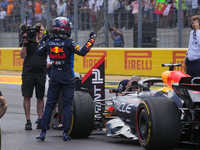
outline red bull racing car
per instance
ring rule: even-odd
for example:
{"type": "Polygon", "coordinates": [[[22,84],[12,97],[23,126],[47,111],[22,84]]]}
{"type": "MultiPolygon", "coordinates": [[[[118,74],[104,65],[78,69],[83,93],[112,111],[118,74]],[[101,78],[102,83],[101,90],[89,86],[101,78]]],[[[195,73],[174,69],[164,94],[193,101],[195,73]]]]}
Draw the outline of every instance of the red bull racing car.
{"type": "MultiPolygon", "coordinates": [[[[160,149],[172,149],[180,142],[182,142],[199,145],[200,143],[200,77],[191,77],[183,72],[177,71],[173,71],[175,66],[180,66],[180,64],[163,64],[162,67],[167,66],[171,69],[162,73],[162,78],[151,78],[143,80],[138,83],[142,91],[138,93],[131,92],[126,94],[126,96],[116,96],[112,98],[113,108],[114,106],[114,111],[109,113],[115,113],[121,120],[112,120],[107,122],[107,135],[117,137],[125,137],[133,139],[138,139],[140,145],[146,149],[153,149],[151,150],[160,149]],[[164,87],[159,90],[151,90],[148,85],[159,83],[157,82],[164,82],[164,87]]],[[[110,90],[116,92],[118,91],[110,90]]]]}
{"type": "MultiPolygon", "coordinates": [[[[71,136],[75,138],[87,138],[91,133],[100,117],[106,128],[108,136],[119,137],[123,137],[133,139],[137,139],[142,147],[153,150],[158,149],[172,149],[180,142],[181,142],[199,145],[200,143],[200,77],[192,77],[180,71],[174,71],[174,67],[180,66],[180,64],[163,64],[163,68],[165,66],[169,67],[169,71],[164,71],[161,78],[151,78],[139,81],[138,84],[141,89],[139,93],[131,92],[128,93],[124,96],[115,96],[111,99],[95,100],[94,101],[89,91],[86,89],[79,88],[75,93],[72,128],[71,132],[71,136]],[[162,82],[164,86],[159,90],[152,90],[149,85],[156,85],[160,82],[162,82]],[[106,107],[104,106],[108,103],[112,105],[112,109],[106,107]],[[101,111],[94,111],[101,107],[101,111]]],[[[118,92],[112,89],[111,92],[118,92]]]]}

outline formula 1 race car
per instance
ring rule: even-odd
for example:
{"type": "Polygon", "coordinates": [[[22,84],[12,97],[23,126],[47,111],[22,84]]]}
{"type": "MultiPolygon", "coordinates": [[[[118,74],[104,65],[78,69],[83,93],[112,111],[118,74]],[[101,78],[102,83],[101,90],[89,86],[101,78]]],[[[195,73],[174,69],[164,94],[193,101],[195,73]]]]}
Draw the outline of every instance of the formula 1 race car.
{"type": "MultiPolygon", "coordinates": [[[[124,137],[134,139],[138,139],[140,145],[146,149],[153,149],[151,150],[160,149],[171,149],[175,147],[179,142],[184,142],[192,144],[200,144],[200,77],[192,77],[180,71],[173,71],[175,67],[180,66],[180,64],[163,64],[162,67],[167,66],[171,69],[162,73],[162,78],[151,78],[139,81],[139,85],[142,90],[138,93],[130,92],[123,96],[116,96],[111,99],[113,104],[114,110],[109,111],[108,108],[106,111],[102,112],[103,120],[106,120],[106,116],[110,115],[111,116],[117,115],[120,119],[113,119],[107,122],[107,135],[115,137],[124,137]],[[150,90],[152,89],[147,90],[147,86],[158,83],[159,82],[164,82],[164,87],[159,90],[150,90]]],[[[119,92],[118,89],[111,89],[110,92],[119,92]]],[[[109,101],[107,100],[101,100],[104,101],[109,101]]]]}
{"type": "MultiPolygon", "coordinates": [[[[80,78],[78,78],[77,87],[74,95],[73,118],[71,128],[71,133],[72,138],[87,138],[92,132],[96,125],[104,125],[107,131],[108,136],[128,138],[138,140],[141,146],[145,148],[154,150],[157,149],[172,149],[180,142],[200,145],[200,97],[200,77],[192,77],[180,71],[174,71],[174,67],[180,66],[180,64],[163,64],[162,67],[169,67],[169,71],[163,72],[161,78],[151,78],[142,80],[138,82],[140,88],[140,92],[129,92],[124,96],[115,96],[110,99],[95,100],[87,88],[82,88],[79,83],[80,78]],[[158,90],[151,89],[150,85],[156,85],[161,82],[165,86],[158,90]],[[96,111],[98,108],[102,108],[98,112],[96,111]],[[102,123],[96,123],[102,121],[102,123]]],[[[62,113],[54,113],[52,119],[57,120],[58,122],[59,115],[62,119],[62,113]]],[[[119,92],[119,89],[110,89],[110,92],[119,92]]],[[[54,121],[52,121],[52,128],[56,127],[54,121]]]]}

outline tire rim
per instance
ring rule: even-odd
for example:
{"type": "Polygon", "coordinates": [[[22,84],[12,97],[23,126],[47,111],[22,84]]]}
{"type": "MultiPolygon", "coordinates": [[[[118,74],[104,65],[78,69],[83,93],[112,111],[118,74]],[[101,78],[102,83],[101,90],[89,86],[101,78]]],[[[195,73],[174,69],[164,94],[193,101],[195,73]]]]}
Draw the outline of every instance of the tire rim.
{"type": "Polygon", "coordinates": [[[143,142],[145,142],[147,140],[148,136],[148,128],[149,130],[148,120],[147,116],[148,116],[147,112],[144,108],[143,106],[141,107],[140,107],[138,116],[137,117],[137,126],[138,138],[143,142]]]}

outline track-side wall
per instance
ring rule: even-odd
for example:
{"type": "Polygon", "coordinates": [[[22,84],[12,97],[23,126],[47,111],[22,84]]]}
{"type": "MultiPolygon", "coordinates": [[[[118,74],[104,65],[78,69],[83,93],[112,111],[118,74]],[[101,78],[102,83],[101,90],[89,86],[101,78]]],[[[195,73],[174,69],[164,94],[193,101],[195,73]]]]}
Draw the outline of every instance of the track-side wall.
{"type": "MultiPolygon", "coordinates": [[[[74,69],[75,72],[83,73],[87,73],[92,66],[103,56],[105,56],[105,74],[110,75],[130,75],[151,76],[161,76],[162,72],[169,69],[161,67],[161,64],[177,63],[181,63],[182,66],[174,69],[185,72],[185,66],[184,61],[187,48],[92,48],[90,52],[84,57],[79,56],[75,54],[74,69]]],[[[22,70],[23,63],[23,59],[20,58],[20,52],[21,48],[0,48],[0,70],[22,70]]]]}

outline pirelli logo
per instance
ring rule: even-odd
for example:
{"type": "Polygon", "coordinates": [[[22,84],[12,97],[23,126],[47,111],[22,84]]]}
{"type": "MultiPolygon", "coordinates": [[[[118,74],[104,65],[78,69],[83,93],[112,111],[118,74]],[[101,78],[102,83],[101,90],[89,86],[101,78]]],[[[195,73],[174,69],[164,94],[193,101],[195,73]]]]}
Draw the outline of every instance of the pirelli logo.
{"type": "Polygon", "coordinates": [[[185,61],[184,63],[185,59],[186,51],[173,51],[173,63],[178,63],[182,65],[179,67],[175,67],[174,70],[179,71],[180,71],[184,72],[185,70],[185,61]]]}
{"type": "Polygon", "coordinates": [[[98,60],[102,58],[102,56],[105,56],[105,68],[107,68],[107,62],[106,58],[107,56],[107,52],[105,51],[98,51],[94,50],[96,51],[90,51],[87,55],[83,57],[83,68],[92,68],[98,61],[98,60]]]}
{"type": "Polygon", "coordinates": [[[152,70],[152,52],[150,51],[125,51],[124,54],[124,69],[127,70],[152,70]]]}
{"type": "Polygon", "coordinates": [[[13,50],[13,66],[23,66],[23,61],[25,60],[21,59],[20,54],[20,50],[13,50]]]}

